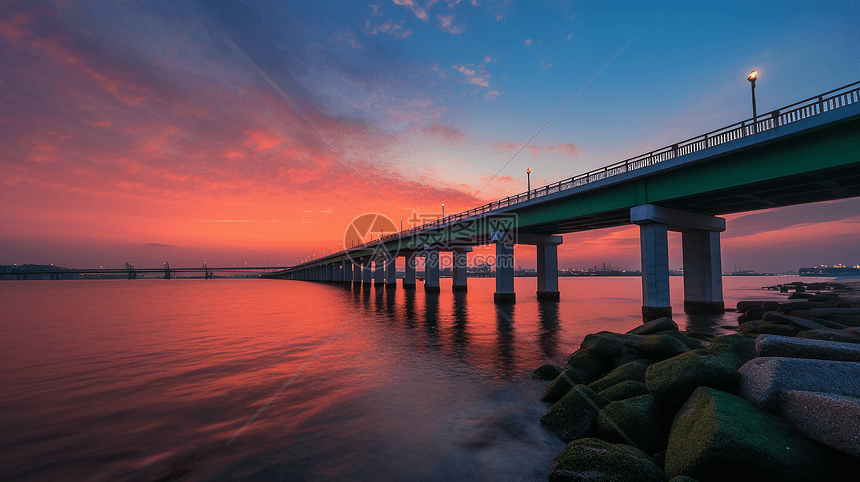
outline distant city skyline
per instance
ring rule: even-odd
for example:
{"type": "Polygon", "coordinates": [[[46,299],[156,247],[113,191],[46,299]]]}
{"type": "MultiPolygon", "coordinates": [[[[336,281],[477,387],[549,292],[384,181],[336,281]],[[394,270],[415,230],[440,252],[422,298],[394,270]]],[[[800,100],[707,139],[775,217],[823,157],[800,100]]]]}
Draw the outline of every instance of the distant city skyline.
{"type": "MultiPolygon", "coordinates": [[[[350,221],[365,213],[381,213],[397,221],[455,212],[526,190],[528,168],[534,188],[746,119],[752,115],[748,72],[758,70],[756,93],[759,114],[860,80],[860,6],[843,2],[600,3],[463,0],[380,0],[365,2],[108,2],[10,2],[0,13],[0,43],[6,68],[0,70],[3,186],[0,192],[0,264],[33,263],[79,266],[138,266],[224,264],[286,265],[340,247],[350,221]]],[[[756,271],[782,271],[860,260],[860,199],[729,215],[721,238],[723,272],[736,265],[756,271]]],[[[565,235],[558,252],[561,266],[591,266],[609,259],[626,269],[639,269],[638,227],[633,226],[565,235]]],[[[680,236],[670,233],[670,269],[681,268],[680,236]]],[[[517,247],[515,263],[534,268],[534,248],[517,247]]]]}

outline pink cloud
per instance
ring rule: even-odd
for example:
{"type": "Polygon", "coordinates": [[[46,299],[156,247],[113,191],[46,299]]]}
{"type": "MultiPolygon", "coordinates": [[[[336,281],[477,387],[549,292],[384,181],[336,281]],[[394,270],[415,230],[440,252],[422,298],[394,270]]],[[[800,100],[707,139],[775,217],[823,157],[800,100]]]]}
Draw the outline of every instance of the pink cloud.
{"type": "Polygon", "coordinates": [[[509,141],[502,141],[500,142],[495,142],[493,146],[497,150],[508,151],[515,150],[519,148],[519,144],[509,141]]]}
{"type": "Polygon", "coordinates": [[[470,82],[484,87],[488,87],[488,83],[485,79],[478,77],[472,77],[474,78],[470,78],[470,82]]]}
{"type": "Polygon", "coordinates": [[[565,154],[569,156],[576,156],[580,154],[576,146],[570,143],[561,143],[557,146],[547,145],[543,148],[548,152],[554,152],[558,151],[560,153],[565,154]]]}
{"type": "Polygon", "coordinates": [[[422,128],[422,133],[453,142],[459,143],[466,137],[460,130],[437,123],[431,126],[422,128]]]}

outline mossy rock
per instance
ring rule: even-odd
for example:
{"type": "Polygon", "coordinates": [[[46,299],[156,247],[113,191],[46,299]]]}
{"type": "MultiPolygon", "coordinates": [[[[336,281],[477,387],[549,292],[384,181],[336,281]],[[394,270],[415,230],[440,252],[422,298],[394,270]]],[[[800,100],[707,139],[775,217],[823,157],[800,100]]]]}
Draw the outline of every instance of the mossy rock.
{"type": "Polygon", "coordinates": [[[623,348],[637,343],[641,339],[640,335],[620,334],[603,331],[596,333],[587,335],[583,340],[580,348],[586,350],[594,356],[603,359],[608,360],[613,359],[623,354],[623,348]]]}
{"type": "Polygon", "coordinates": [[[653,335],[645,335],[634,347],[640,357],[656,360],[664,360],[684,353],[690,350],[682,341],[668,334],[657,334],[653,335]]]}
{"type": "Polygon", "coordinates": [[[646,370],[655,360],[643,359],[638,359],[625,364],[614,369],[601,378],[589,385],[594,391],[599,392],[619,383],[628,380],[632,380],[644,382],[646,370]]]}
{"type": "Polygon", "coordinates": [[[672,331],[676,331],[679,329],[677,324],[669,317],[662,317],[644,323],[637,327],[628,331],[627,334],[642,335],[647,335],[661,332],[672,331]]]}
{"type": "Polygon", "coordinates": [[[657,465],[642,451],[628,445],[614,444],[595,438],[586,438],[571,442],[565,448],[555,459],[549,478],[549,482],[615,481],[664,482],[666,477],[657,465]]]}
{"type": "Polygon", "coordinates": [[[560,437],[563,441],[568,442],[586,436],[592,428],[597,417],[598,411],[610,403],[585,385],[577,385],[549,409],[540,419],[541,423],[551,431],[560,437]]]}
{"type": "Polygon", "coordinates": [[[666,331],[659,334],[670,336],[682,342],[686,346],[690,349],[697,349],[702,348],[706,345],[700,340],[687,335],[687,333],[679,331],[666,331]]]}
{"type": "Polygon", "coordinates": [[[532,378],[542,380],[553,380],[559,376],[561,372],[558,367],[552,364],[545,364],[532,372],[532,378]]]}
{"type": "Polygon", "coordinates": [[[664,408],[656,397],[649,394],[612,402],[602,409],[596,420],[596,430],[599,437],[607,441],[617,443],[628,443],[627,438],[637,447],[648,454],[656,454],[666,448],[669,431],[669,425],[664,412],[664,408]]]}
{"type": "Polygon", "coordinates": [[[692,478],[692,477],[681,475],[679,476],[674,477],[668,482],[698,482],[697,480],[692,478]]]}
{"type": "Polygon", "coordinates": [[[814,480],[833,480],[837,476],[829,466],[824,451],[795,428],[778,417],[756,407],[742,398],[702,386],[696,390],[676,415],[670,433],[665,462],[665,472],[670,477],[685,475],[702,482],[736,480],[796,482],[814,480]]]}
{"type": "Polygon", "coordinates": [[[649,393],[646,386],[643,382],[632,380],[626,380],[603,390],[599,392],[600,396],[611,402],[648,394],[649,393]]]}
{"type": "Polygon", "coordinates": [[[757,356],[755,348],[755,339],[746,336],[734,334],[715,337],[711,345],[707,350],[714,354],[720,355],[731,354],[734,360],[733,361],[736,369],[757,356]]]}
{"type": "Polygon", "coordinates": [[[590,354],[587,350],[580,349],[572,355],[567,364],[560,375],[553,380],[541,396],[541,401],[554,403],[561,399],[575,384],[587,384],[595,381],[606,368],[607,362],[590,354]]]}
{"type": "Polygon", "coordinates": [[[615,369],[623,365],[639,359],[638,355],[631,349],[631,352],[622,354],[622,355],[615,359],[613,363],[615,369]]]}
{"type": "Polygon", "coordinates": [[[771,334],[792,337],[804,330],[795,326],[782,324],[777,322],[765,322],[757,328],[759,334],[771,334]]]}
{"type": "Polygon", "coordinates": [[[735,355],[730,351],[723,353],[715,353],[707,349],[700,349],[691,351],[675,357],[653,364],[646,369],[645,383],[649,393],[664,399],[680,398],[685,399],[697,388],[703,386],[732,391],[741,377],[737,371],[735,355]]]}
{"type": "Polygon", "coordinates": [[[758,328],[768,322],[760,319],[748,321],[740,325],[740,329],[744,334],[757,336],[759,333],[758,328]]]}

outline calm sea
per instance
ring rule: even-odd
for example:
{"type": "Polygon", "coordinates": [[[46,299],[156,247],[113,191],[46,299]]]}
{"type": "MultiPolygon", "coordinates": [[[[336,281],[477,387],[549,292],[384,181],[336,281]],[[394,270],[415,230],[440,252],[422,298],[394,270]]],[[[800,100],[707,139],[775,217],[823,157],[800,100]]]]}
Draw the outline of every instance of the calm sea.
{"type": "MultiPolygon", "coordinates": [[[[641,288],[639,278],[561,278],[559,303],[539,303],[535,298],[535,278],[516,278],[517,304],[499,309],[492,303],[494,279],[470,279],[468,293],[453,293],[444,278],[440,295],[425,295],[421,286],[415,291],[353,288],[342,285],[261,279],[230,280],[7,281],[0,284],[0,478],[7,480],[153,480],[191,468],[180,480],[546,480],[552,461],[565,445],[541,426],[538,419],[548,407],[537,400],[547,383],[530,380],[530,372],[550,359],[562,364],[586,334],[602,330],[625,331],[640,323],[641,288]]],[[[762,291],[760,287],[802,278],[724,277],[726,306],[743,299],[784,299],[784,295],[762,291]]],[[[716,333],[736,324],[736,314],[688,318],[682,314],[682,278],[671,278],[675,318],[682,327],[716,333]]]]}

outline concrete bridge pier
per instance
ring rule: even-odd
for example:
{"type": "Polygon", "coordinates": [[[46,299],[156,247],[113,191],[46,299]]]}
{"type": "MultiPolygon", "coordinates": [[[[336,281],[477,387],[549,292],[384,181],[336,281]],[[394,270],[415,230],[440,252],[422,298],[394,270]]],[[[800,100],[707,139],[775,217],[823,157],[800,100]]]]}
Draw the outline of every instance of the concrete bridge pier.
{"type": "Polygon", "coordinates": [[[439,293],[440,291],[439,277],[440,265],[440,258],[438,250],[429,250],[424,252],[425,258],[425,267],[424,288],[426,293],[439,293]]]}
{"type": "Polygon", "coordinates": [[[414,289],[416,285],[416,264],[417,252],[410,252],[405,254],[405,275],[403,281],[403,289],[414,289]]]}
{"type": "Polygon", "coordinates": [[[384,260],[380,258],[375,260],[374,273],[374,286],[381,286],[385,284],[384,275],[384,260]]]}
{"type": "Polygon", "coordinates": [[[452,273],[453,282],[452,285],[452,291],[467,291],[467,273],[466,269],[467,265],[467,252],[471,251],[471,247],[467,249],[454,249],[452,253],[453,260],[452,273]]]}
{"type": "Polygon", "coordinates": [[[373,261],[371,257],[363,257],[362,260],[362,281],[364,285],[372,285],[372,265],[373,261]]]}
{"type": "Polygon", "coordinates": [[[558,262],[557,245],[537,245],[537,287],[536,296],[539,301],[560,301],[560,294],[558,286],[558,262]]]}
{"type": "Polygon", "coordinates": [[[516,295],[514,289],[514,244],[512,233],[508,232],[497,232],[492,235],[492,240],[496,246],[496,290],[494,294],[494,303],[515,303],[516,299],[516,295]]]}
{"type": "Polygon", "coordinates": [[[386,288],[396,288],[396,257],[389,257],[384,260],[385,274],[385,284],[386,288]]]}
{"type": "Polygon", "coordinates": [[[663,316],[671,316],[671,306],[669,296],[668,231],[680,231],[682,235],[684,273],[685,311],[689,313],[724,313],[721,277],[721,257],[719,241],[719,233],[725,230],[725,219],[711,215],[686,211],[657,205],[646,204],[631,208],[631,221],[640,226],[640,239],[643,289],[643,319],[647,321],[663,316]]]}
{"type": "Polygon", "coordinates": [[[349,260],[345,260],[341,262],[341,267],[343,276],[341,281],[345,283],[351,283],[353,280],[353,268],[352,264],[349,260]]]}
{"type": "Polygon", "coordinates": [[[351,263],[353,264],[351,268],[353,272],[352,279],[353,283],[360,284],[362,279],[362,264],[361,257],[357,259],[352,259],[351,263]]]}

